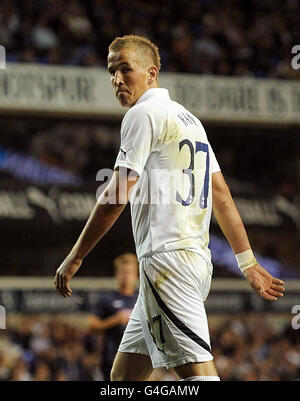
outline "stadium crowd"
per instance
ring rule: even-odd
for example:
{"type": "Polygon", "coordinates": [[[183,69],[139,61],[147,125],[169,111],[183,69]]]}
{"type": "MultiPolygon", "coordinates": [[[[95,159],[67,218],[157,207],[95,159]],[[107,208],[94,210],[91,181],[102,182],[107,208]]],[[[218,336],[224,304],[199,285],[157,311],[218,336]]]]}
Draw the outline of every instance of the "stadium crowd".
{"type": "MultiPolygon", "coordinates": [[[[20,317],[17,323],[1,333],[0,342],[0,381],[102,381],[101,362],[99,358],[99,350],[102,344],[101,337],[90,333],[83,327],[73,323],[64,321],[59,317],[44,318],[38,315],[20,317]]],[[[263,315],[249,313],[224,319],[211,327],[211,341],[217,367],[222,380],[237,381],[295,381],[300,379],[300,339],[299,334],[285,318],[279,320],[263,315]]],[[[149,379],[160,381],[177,380],[173,370],[169,371],[156,369],[149,379]]]]}
{"type": "MultiPolygon", "coordinates": [[[[20,62],[75,66],[106,67],[107,46],[115,36],[129,33],[146,35],[158,45],[161,53],[163,71],[188,73],[263,77],[288,79],[299,78],[299,73],[291,68],[291,49],[300,37],[300,8],[297,0],[198,0],[127,0],[55,0],[2,0],[0,6],[0,44],[6,48],[7,62],[20,62]]],[[[102,381],[100,353],[103,338],[91,334],[84,328],[64,321],[54,316],[49,319],[29,315],[21,317],[17,323],[0,332],[0,380],[19,381],[32,381],[43,380],[102,381]]],[[[211,329],[212,346],[221,380],[300,380],[300,336],[288,321],[278,325],[268,318],[251,314],[232,318],[211,329]]],[[[75,138],[73,122],[64,123],[2,119],[1,147],[27,153],[42,161],[59,166],[94,181],[96,170],[110,166],[116,153],[119,139],[119,124],[89,125],[84,123],[76,127],[77,134],[75,138]]],[[[284,147],[286,142],[271,141],[268,132],[253,141],[250,133],[247,148],[256,158],[253,162],[253,169],[244,168],[243,161],[238,157],[240,137],[230,128],[235,146],[226,147],[226,139],[230,134],[224,129],[210,136],[221,134],[216,149],[221,165],[241,181],[248,183],[256,180],[261,188],[270,188],[291,200],[296,198],[299,205],[299,164],[296,160],[297,152],[296,140],[290,141],[290,149],[284,147]],[[273,168],[268,174],[264,174],[266,163],[273,168]],[[268,148],[268,159],[264,156],[268,148]],[[275,182],[280,187],[273,188],[275,182]],[[219,154],[218,146],[223,150],[219,154]]],[[[171,380],[175,378],[172,371],[156,370],[152,380],[171,380]]],[[[53,252],[46,258],[44,249],[40,249],[41,260],[47,258],[51,275],[53,271],[53,252]]],[[[16,269],[20,272],[20,263],[14,263],[16,269]]],[[[9,263],[2,263],[7,265],[11,275],[12,271],[9,263]]],[[[273,138],[281,136],[273,131],[273,138]]],[[[28,260],[33,261],[30,253],[28,260]]]]}
{"type": "Polygon", "coordinates": [[[8,61],[31,62],[88,66],[106,66],[107,48],[113,37],[129,33],[144,35],[157,44],[161,52],[163,70],[188,73],[286,78],[300,77],[291,67],[291,50],[300,36],[299,16],[300,12],[298,0],[267,0],[263,2],[256,0],[166,0],[162,2],[157,0],[129,0],[125,2],[121,0],[57,0],[53,2],[49,0],[2,0],[0,7],[0,44],[6,48],[8,61]]]}

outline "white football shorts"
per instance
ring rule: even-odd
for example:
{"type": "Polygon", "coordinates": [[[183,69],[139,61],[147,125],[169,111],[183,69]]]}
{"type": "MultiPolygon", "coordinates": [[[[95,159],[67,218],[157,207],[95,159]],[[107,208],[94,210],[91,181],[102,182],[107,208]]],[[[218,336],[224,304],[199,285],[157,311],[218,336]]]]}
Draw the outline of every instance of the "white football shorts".
{"type": "Polygon", "coordinates": [[[174,251],[157,253],[149,257],[142,258],[140,262],[140,290],[137,302],[130,318],[119,347],[119,352],[138,353],[150,356],[154,368],[163,367],[170,368],[193,362],[204,362],[214,359],[211,350],[207,318],[204,303],[210,289],[212,274],[212,269],[199,254],[186,250],[174,251]]]}

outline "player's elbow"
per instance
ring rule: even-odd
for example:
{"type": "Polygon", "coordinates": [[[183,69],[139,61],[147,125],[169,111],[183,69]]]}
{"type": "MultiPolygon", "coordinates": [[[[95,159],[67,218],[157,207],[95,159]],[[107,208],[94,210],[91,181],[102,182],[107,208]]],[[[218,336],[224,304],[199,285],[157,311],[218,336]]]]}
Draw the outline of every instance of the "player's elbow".
{"type": "Polygon", "coordinates": [[[213,209],[223,211],[230,207],[232,203],[232,198],[228,185],[224,182],[222,186],[216,187],[213,188],[213,195],[212,197],[213,209]]]}

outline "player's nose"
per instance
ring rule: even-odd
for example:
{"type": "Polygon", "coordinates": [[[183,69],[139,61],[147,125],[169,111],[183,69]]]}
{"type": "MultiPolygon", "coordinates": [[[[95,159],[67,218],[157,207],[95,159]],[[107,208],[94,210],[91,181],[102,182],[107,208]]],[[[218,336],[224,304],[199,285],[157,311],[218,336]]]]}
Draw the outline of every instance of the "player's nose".
{"type": "Polygon", "coordinates": [[[123,76],[123,75],[120,71],[116,71],[115,74],[114,79],[114,83],[116,86],[120,86],[119,85],[124,83],[123,76]]]}

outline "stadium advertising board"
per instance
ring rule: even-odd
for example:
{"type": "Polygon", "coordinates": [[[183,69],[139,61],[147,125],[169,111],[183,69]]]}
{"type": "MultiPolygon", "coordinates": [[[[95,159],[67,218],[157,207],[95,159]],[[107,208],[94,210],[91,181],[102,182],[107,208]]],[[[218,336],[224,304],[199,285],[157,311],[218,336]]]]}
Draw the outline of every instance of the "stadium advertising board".
{"type": "MultiPolygon", "coordinates": [[[[113,117],[121,118],[126,110],[120,107],[114,95],[107,72],[104,68],[45,66],[30,64],[9,63],[0,76],[0,112],[42,113],[86,118],[113,117]]],[[[193,113],[205,121],[245,122],[250,123],[279,124],[300,124],[300,83],[286,80],[258,79],[246,77],[218,77],[186,74],[160,73],[160,86],[169,89],[171,97],[183,104],[193,113]]]]}
{"type": "MultiPolygon", "coordinates": [[[[62,225],[68,222],[78,222],[82,223],[88,218],[96,200],[96,185],[91,188],[82,186],[79,188],[74,187],[26,185],[25,183],[15,183],[11,185],[2,187],[0,191],[0,222],[7,219],[22,223],[23,229],[26,221],[31,224],[35,223],[39,224],[43,223],[57,225],[62,225]]],[[[245,197],[235,194],[235,201],[246,226],[275,227],[289,226],[298,227],[300,211],[290,200],[279,194],[269,198],[260,198],[252,196],[245,197]]],[[[212,223],[217,223],[213,218],[212,223]]]]}
{"type": "MultiPolygon", "coordinates": [[[[0,304],[4,305],[8,314],[17,312],[26,313],[69,313],[88,312],[92,310],[98,298],[101,291],[106,291],[106,289],[95,289],[79,288],[73,287],[73,292],[72,297],[63,298],[54,289],[51,289],[53,278],[48,280],[50,284],[47,288],[35,288],[34,284],[31,288],[14,288],[13,284],[10,288],[0,288],[0,304]]],[[[267,311],[275,313],[290,313],[293,305],[300,305],[300,295],[298,290],[294,288],[288,289],[284,297],[278,302],[271,302],[264,300],[248,288],[235,288],[233,279],[230,290],[222,289],[222,283],[215,279],[209,295],[206,301],[206,310],[210,313],[241,313],[247,311],[258,312],[267,311]]],[[[243,279],[243,285],[247,284],[243,279]]],[[[239,278],[234,281],[240,282],[239,278]]]]}

